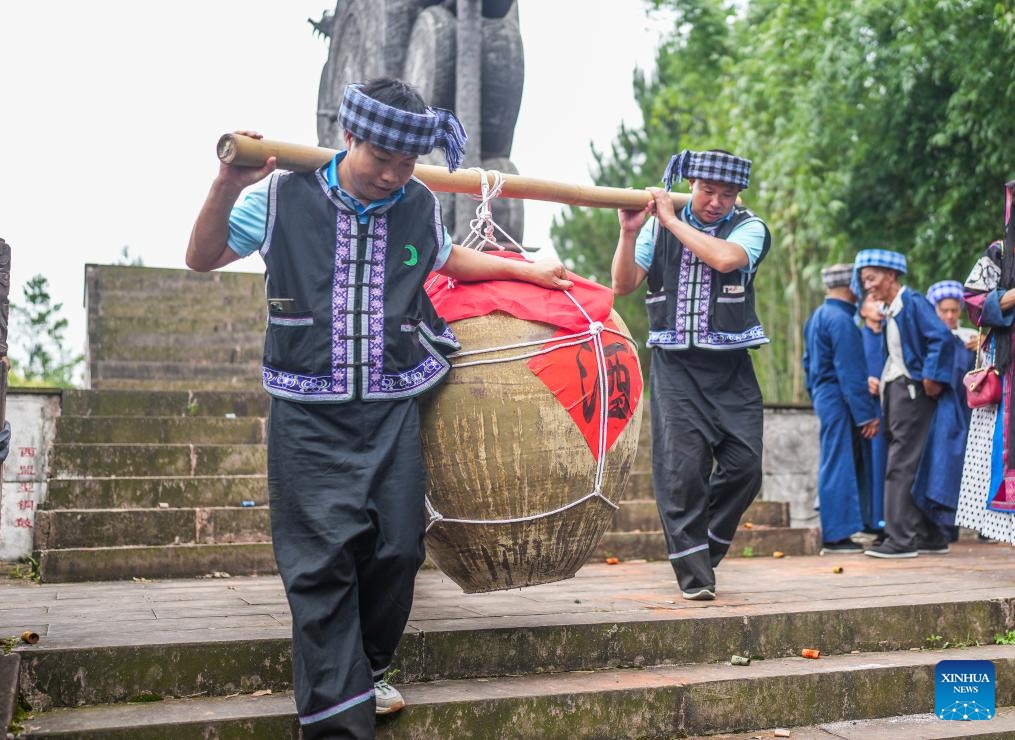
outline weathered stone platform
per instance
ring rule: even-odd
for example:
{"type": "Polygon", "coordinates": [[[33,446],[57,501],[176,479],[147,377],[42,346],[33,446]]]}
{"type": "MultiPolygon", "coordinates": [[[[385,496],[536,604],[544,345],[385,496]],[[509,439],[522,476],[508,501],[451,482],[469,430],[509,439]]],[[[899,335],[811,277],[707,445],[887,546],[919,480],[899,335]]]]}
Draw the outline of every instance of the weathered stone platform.
{"type": "MultiPolygon", "coordinates": [[[[732,558],[719,567],[719,600],[693,603],[680,599],[669,563],[592,564],[570,580],[526,589],[467,595],[438,571],[421,571],[411,620],[398,655],[395,677],[410,705],[403,713],[379,724],[380,738],[681,737],[749,733],[740,737],[772,737],[764,728],[800,726],[791,737],[900,738],[1015,737],[1015,715],[1005,709],[992,721],[965,723],[934,720],[934,667],[940,659],[988,659],[997,667],[997,708],[1015,706],[1015,646],[995,644],[995,636],[1015,629],[1015,550],[1006,545],[962,541],[948,555],[884,562],[856,555],[732,558]],[[731,654],[753,656],[751,666],[730,666],[731,654]],[[799,658],[801,648],[820,648],[820,660],[799,658]]],[[[37,646],[19,646],[21,690],[37,711],[25,724],[27,737],[126,738],[235,737],[297,737],[289,674],[289,611],[277,576],[35,585],[8,580],[0,588],[0,635],[19,635],[28,628],[41,634],[37,646]],[[130,702],[145,696],[162,701],[130,702]]]]}

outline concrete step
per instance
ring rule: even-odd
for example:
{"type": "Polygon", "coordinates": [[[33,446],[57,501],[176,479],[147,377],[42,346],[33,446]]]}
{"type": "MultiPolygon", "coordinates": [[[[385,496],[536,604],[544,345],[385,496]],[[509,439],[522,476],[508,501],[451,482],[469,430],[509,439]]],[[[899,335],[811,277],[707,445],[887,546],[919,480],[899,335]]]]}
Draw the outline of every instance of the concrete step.
{"type": "MultiPolygon", "coordinates": [[[[779,727],[894,717],[908,713],[934,711],[934,667],[939,660],[992,659],[997,671],[997,703],[1007,707],[1015,702],[1015,646],[1000,651],[990,648],[832,656],[813,661],[797,657],[758,661],[747,667],[726,664],[673,666],[489,678],[483,681],[446,680],[400,686],[408,708],[378,722],[377,738],[577,738],[682,737],[746,731],[756,726],[779,727]]],[[[91,707],[38,714],[27,721],[27,737],[134,738],[171,738],[185,729],[195,737],[208,737],[239,724],[254,737],[297,737],[292,699],[288,694],[252,695],[246,697],[196,698],[131,706],[91,707]]],[[[969,726],[944,721],[951,733],[969,726]]],[[[988,720],[972,725],[989,726],[988,720]]],[[[1012,721],[1007,711],[1002,721],[1012,721]]]]}
{"type": "Polygon", "coordinates": [[[128,297],[140,302],[150,300],[151,292],[169,295],[192,291],[197,294],[212,293],[221,290],[240,290],[260,295],[264,294],[264,273],[233,271],[198,273],[182,269],[88,264],[86,268],[86,280],[89,284],[89,294],[98,296],[125,291],[134,293],[128,297]]]}
{"type": "Polygon", "coordinates": [[[60,583],[162,578],[192,578],[217,573],[236,575],[272,574],[276,572],[276,566],[270,542],[222,544],[197,544],[51,549],[37,550],[33,556],[37,562],[40,581],[44,583],[60,583]]]}
{"type": "Polygon", "coordinates": [[[152,305],[157,305],[165,324],[171,325],[177,318],[208,318],[210,306],[234,316],[258,314],[263,318],[266,314],[263,280],[260,285],[207,286],[200,283],[187,290],[179,283],[169,286],[152,286],[142,290],[104,290],[91,307],[93,315],[105,317],[138,318],[152,315],[152,305]]]}
{"type": "MultiPolygon", "coordinates": [[[[620,501],[620,507],[616,512],[611,530],[624,532],[659,531],[660,521],[655,499],[632,499],[626,498],[620,501]]],[[[755,500],[744,514],[742,521],[753,525],[789,527],[789,505],[785,502],[755,500]]]]}
{"type": "Polygon", "coordinates": [[[266,439],[264,418],[259,417],[137,417],[99,416],[81,417],[62,415],[57,420],[56,442],[61,443],[95,444],[100,443],[224,444],[264,444],[266,439]]]}
{"type": "Polygon", "coordinates": [[[189,378],[172,380],[164,379],[141,380],[129,378],[118,378],[106,379],[91,375],[91,385],[93,389],[105,391],[162,391],[166,390],[177,391],[199,391],[210,392],[226,390],[232,392],[254,392],[262,388],[259,371],[252,377],[247,374],[238,374],[227,378],[200,380],[189,378]]]}
{"type": "Polygon", "coordinates": [[[267,506],[244,507],[125,509],[41,510],[37,512],[35,524],[35,547],[39,550],[197,544],[256,543],[270,542],[270,526],[267,506]]]}
{"type": "Polygon", "coordinates": [[[165,330],[180,334],[189,332],[206,337],[217,336],[227,341],[234,332],[253,333],[259,331],[263,333],[266,321],[264,313],[241,316],[232,316],[220,313],[199,317],[173,317],[169,320],[160,313],[150,313],[144,316],[132,317],[100,316],[90,315],[88,322],[89,336],[100,337],[104,347],[119,341],[124,336],[140,333],[159,334],[165,330]]]}
{"type": "MultiPolygon", "coordinates": [[[[820,549],[819,529],[756,526],[746,530],[743,526],[737,530],[727,557],[769,557],[778,551],[788,556],[815,555],[820,549]]],[[[632,532],[612,531],[606,533],[596,549],[593,559],[616,557],[623,561],[640,560],[666,560],[668,556],[663,533],[659,531],[632,532]]]]}
{"type": "Polygon", "coordinates": [[[148,390],[77,390],[69,389],[62,392],[62,413],[71,416],[141,416],[145,417],[196,416],[219,417],[231,413],[239,417],[266,417],[269,403],[267,394],[263,390],[243,391],[174,390],[170,391],[148,390]]]}
{"type": "Polygon", "coordinates": [[[148,509],[159,508],[163,504],[171,508],[222,506],[239,506],[244,501],[253,501],[259,506],[267,504],[267,476],[263,473],[241,476],[134,477],[80,478],[53,479],[49,481],[45,509],[128,509],[133,508],[148,509]]]}
{"type": "MultiPolygon", "coordinates": [[[[900,572],[882,587],[863,586],[870,574],[823,575],[806,562],[786,569],[797,574],[797,589],[774,590],[771,585],[787,579],[758,568],[738,568],[748,576],[736,586],[727,577],[718,602],[683,602],[671,581],[660,577],[668,566],[588,566],[577,579],[518,591],[465,595],[437,572],[420,573],[413,612],[393,664],[399,684],[523,675],[721,663],[734,654],[752,656],[756,667],[800,654],[801,647],[819,648],[825,656],[920,651],[933,645],[986,644],[992,658],[1015,655],[1015,647],[992,645],[996,635],[1011,629],[1012,598],[989,598],[985,588],[975,597],[956,600],[935,590],[941,579],[916,580],[912,571],[900,572]],[[652,572],[651,581],[638,574],[652,572]]],[[[22,646],[22,688],[36,709],[122,702],[147,690],[162,696],[226,695],[239,691],[290,689],[290,623],[288,607],[278,578],[41,585],[0,610],[0,634],[18,634],[29,628],[44,638],[35,646],[22,646]]]]}
{"type": "Polygon", "coordinates": [[[942,721],[932,713],[903,715],[874,719],[841,721],[803,727],[779,728],[735,734],[700,735],[688,740],[766,740],[779,737],[789,737],[795,740],[1008,740],[1015,737],[1015,707],[998,707],[996,715],[988,721],[942,721]],[[777,736],[779,729],[783,734],[777,736]]]}
{"type": "Polygon", "coordinates": [[[105,382],[120,380],[153,381],[153,380],[186,381],[205,383],[217,380],[224,388],[242,381],[252,381],[260,382],[262,365],[259,358],[245,360],[241,362],[210,362],[188,357],[175,362],[140,360],[101,360],[90,364],[90,371],[94,377],[100,378],[105,382]]]}
{"type": "Polygon", "coordinates": [[[236,331],[223,335],[219,333],[205,335],[176,330],[171,326],[158,333],[148,334],[123,334],[114,340],[103,341],[97,337],[89,337],[89,356],[96,359],[113,359],[120,357],[131,359],[148,352],[167,352],[177,359],[187,352],[227,346],[262,352],[264,340],[264,327],[243,331],[236,331]]]}
{"type": "Polygon", "coordinates": [[[94,344],[90,345],[92,356],[101,357],[101,363],[133,361],[143,358],[146,362],[179,363],[201,362],[208,363],[254,364],[259,366],[263,356],[263,331],[258,335],[252,335],[241,343],[237,337],[219,338],[212,342],[197,344],[192,341],[184,345],[159,342],[153,342],[149,345],[141,346],[119,343],[101,347],[94,344]]]}
{"type": "Polygon", "coordinates": [[[267,452],[265,445],[115,444],[89,444],[59,443],[53,445],[50,458],[50,478],[95,476],[99,477],[120,476],[132,477],[169,476],[249,475],[263,473],[266,469],[267,452]]]}

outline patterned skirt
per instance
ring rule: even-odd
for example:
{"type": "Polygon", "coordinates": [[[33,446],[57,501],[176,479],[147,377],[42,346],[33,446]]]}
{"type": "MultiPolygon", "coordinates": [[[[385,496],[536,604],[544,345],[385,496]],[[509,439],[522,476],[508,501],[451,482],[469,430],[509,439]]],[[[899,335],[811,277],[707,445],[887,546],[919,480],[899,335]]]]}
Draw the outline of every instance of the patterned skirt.
{"type": "Polygon", "coordinates": [[[972,409],[955,524],[961,526],[971,528],[992,539],[1015,543],[1015,515],[986,509],[990,491],[993,440],[998,409],[997,405],[972,409]]]}

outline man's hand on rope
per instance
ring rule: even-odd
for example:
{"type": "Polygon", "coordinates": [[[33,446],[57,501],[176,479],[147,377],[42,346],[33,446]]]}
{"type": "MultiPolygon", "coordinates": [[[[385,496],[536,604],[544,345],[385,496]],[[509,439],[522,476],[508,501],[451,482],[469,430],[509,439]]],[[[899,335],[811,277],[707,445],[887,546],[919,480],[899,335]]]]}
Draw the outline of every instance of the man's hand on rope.
{"type": "Polygon", "coordinates": [[[574,283],[568,277],[567,271],[563,264],[555,259],[549,258],[526,264],[529,268],[525,277],[527,281],[544,288],[552,289],[565,290],[572,288],[574,283]]]}

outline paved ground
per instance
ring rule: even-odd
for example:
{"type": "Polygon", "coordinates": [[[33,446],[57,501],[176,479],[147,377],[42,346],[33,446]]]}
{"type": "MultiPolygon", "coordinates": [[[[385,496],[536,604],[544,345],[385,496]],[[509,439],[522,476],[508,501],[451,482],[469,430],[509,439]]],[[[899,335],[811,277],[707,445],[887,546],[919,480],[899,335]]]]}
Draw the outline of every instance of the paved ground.
{"type": "MultiPolygon", "coordinates": [[[[1015,547],[964,540],[947,555],[923,555],[914,559],[894,561],[875,560],[861,555],[727,559],[718,570],[719,598],[713,602],[687,602],[680,598],[669,563],[592,564],[584,568],[572,579],[529,588],[480,594],[466,594],[442,573],[430,570],[419,573],[414,607],[407,630],[433,631],[554,624],[738,616],[770,613],[1015,597],[1015,547]]],[[[289,636],[290,617],[279,578],[274,576],[40,585],[9,579],[0,580],[0,638],[31,630],[40,634],[40,647],[81,647],[289,636]]]]}

